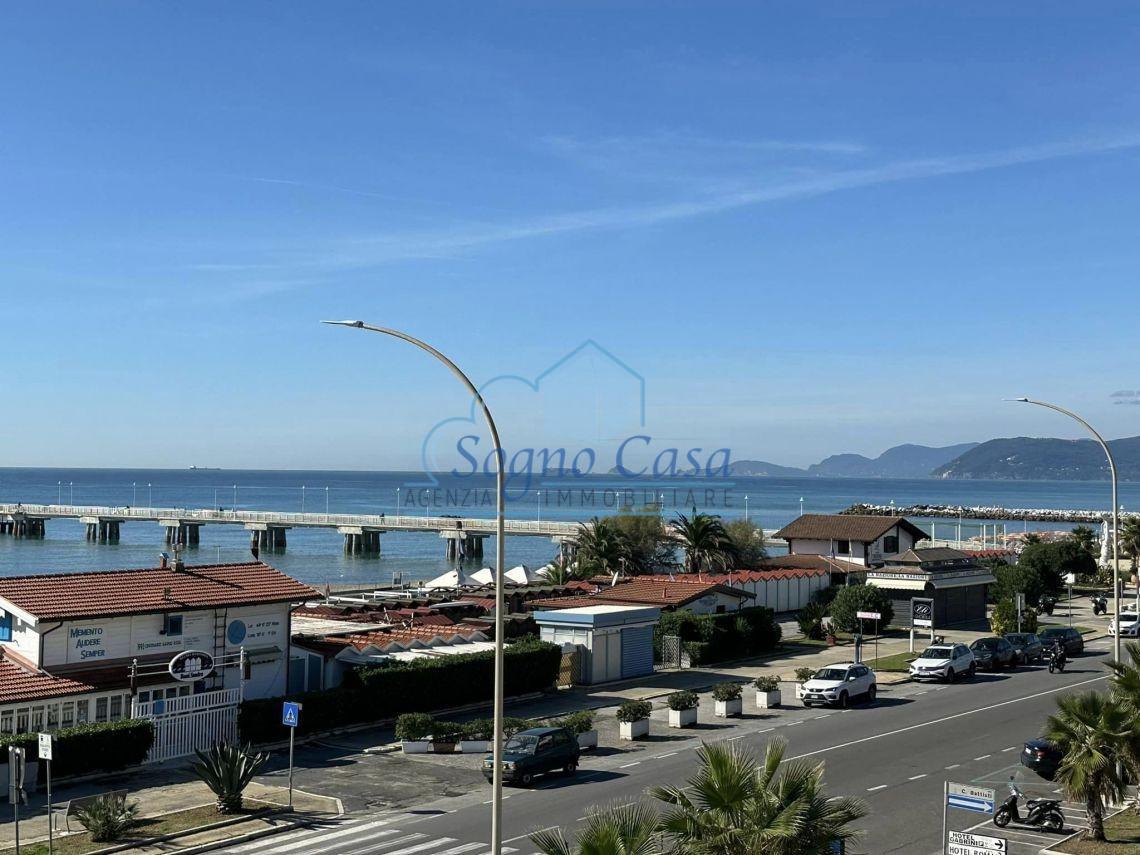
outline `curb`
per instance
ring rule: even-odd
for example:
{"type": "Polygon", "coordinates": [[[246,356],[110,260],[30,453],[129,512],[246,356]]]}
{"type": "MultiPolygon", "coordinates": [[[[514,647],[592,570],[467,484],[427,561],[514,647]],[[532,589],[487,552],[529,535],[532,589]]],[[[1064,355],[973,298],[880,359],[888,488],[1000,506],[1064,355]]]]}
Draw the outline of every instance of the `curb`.
{"type": "Polygon", "coordinates": [[[294,822],[284,822],[279,825],[256,830],[238,836],[222,838],[182,849],[176,850],[179,855],[194,855],[198,853],[211,851],[225,847],[237,845],[282,833],[286,831],[290,831],[303,826],[304,822],[299,820],[294,822]]]}

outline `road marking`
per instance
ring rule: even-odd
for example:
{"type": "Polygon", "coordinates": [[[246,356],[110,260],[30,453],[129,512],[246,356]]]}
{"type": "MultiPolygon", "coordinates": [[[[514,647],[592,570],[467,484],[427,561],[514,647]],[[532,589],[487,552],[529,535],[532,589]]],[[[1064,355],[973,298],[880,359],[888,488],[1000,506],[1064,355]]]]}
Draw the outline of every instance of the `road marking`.
{"type": "Polygon", "coordinates": [[[884,789],[889,785],[878,785],[873,787],[867,788],[867,792],[872,792],[884,789]]]}
{"type": "Polygon", "coordinates": [[[833,714],[831,713],[826,713],[820,715],[815,718],[820,719],[821,719],[829,717],[833,714]]]}
{"type": "Polygon", "coordinates": [[[528,838],[533,835],[561,828],[557,825],[535,830],[534,831],[511,838],[503,840],[502,843],[507,844],[528,838]]]}
{"type": "Polygon", "coordinates": [[[662,759],[668,757],[674,756],[679,752],[673,751],[675,752],[663,753],[665,754],[656,755],[653,759],[662,759]]]}
{"type": "Polygon", "coordinates": [[[985,754],[974,758],[974,761],[979,761],[990,758],[993,754],[985,754]]]}
{"type": "Polygon", "coordinates": [[[1019,746],[1013,746],[1006,748],[1002,749],[1002,753],[1004,753],[1012,751],[1017,750],[1019,746]]]}
{"type": "Polygon", "coordinates": [[[881,733],[785,758],[785,760],[795,760],[861,744],[904,733],[940,724],[960,718],[970,716],[1026,701],[1048,696],[1059,692],[1070,691],[1078,687],[1107,680],[1107,675],[1101,676],[1043,691],[1035,694],[1013,699],[988,706],[966,711],[937,719],[881,733]]]}
{"type": "MultiPolygon", "coordinates": [[[[472,850],[481,848],[487,844],[480,843],[469,843],[460,845],[436,854],[437,855],[461,855],[461,854],[472,850]]],[[[503,851],[508,851],[505,846],[503,851]]]]}
{"type": "Polygon", "coordinates": [[[927,694],[929,690],[925,690],[915,693],[917,697],[918,696],[922,695],[927,694]]]}
{"type": "Polygon", "coordinates": [[[750,734],[742,734],[734,737],[730,737],[725,741],[734,741],[745,738],[750,734]]]}
{"type": "MultiPolygon", "coordinates": [[[[434,849],[441,846],[456,842],[454,838],[443,837],[390,852],[386,855],[408,855],[430,849],[434,849]]],[[[479,844],[481,849],[483,844],[479,844]]]]}
{"type": "Polygon", "coordinates": [[[773,728],[767,728],[756,732],[759,733],[765,733],[770,732],[775,729],[773,728]]]}
{"type": "Polygon", "coordinates": [[[637,761],[629,763],[618,767],[620,768],[629,768],[640,764],[641,761],[637,761]]]}
{"type": "MultiPolygon", "coordinates": [[[[402,843],[422,839],[427,836],[421,833],[412,833],[388,842],[383,846],[391,846],[398,845],[402,843]]],[[[352,850],[353,853],[366,851],[368,850],[352,850]]],[[[395,855],[395,853],[390,853],[390,855],[395,855]]]]}
{"type": "Polygon", "coordinates": [[[248,852],[263,850],[262,855],[294,851],[298,848],[297,844],[304,842],[302,848],[307,852],[323,852],[341,845],[340,840],[327,846],[321,845],[328,841],[348,835],[359,834],[358,840],[364,841],[399,833],[394,829],[383,829],[369,833],[362,833],[386,824],[387,820],[357,824],[324,834],[308,828],[303,835],[290,835],[287,840],[275,837],[262,842],[240,847],[237,851],[248,852]],[[303,841],[296,838],[303,837],[303,841]]]}
{"type": "Polygon", "coordinates": [[[950,764],[952,765],[945,766],[944,769],[946,770],[950,770],[955,769],[960,767],[960,764],[950,764]]]}
{"type": "Polygon", "coordinates": [[[911,776],[908,780],[912,781],[917,780],[923,778],[924,778],[928,775],[926,773],[922,773],[914,776],[911,776]]]}

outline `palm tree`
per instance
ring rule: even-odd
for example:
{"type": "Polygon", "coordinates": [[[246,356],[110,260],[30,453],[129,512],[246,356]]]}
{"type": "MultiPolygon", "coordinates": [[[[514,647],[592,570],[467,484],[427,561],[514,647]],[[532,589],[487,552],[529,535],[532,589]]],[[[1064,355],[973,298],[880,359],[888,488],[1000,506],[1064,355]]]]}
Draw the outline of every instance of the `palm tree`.
{"type": "MultiPolygon", "coordinates": [[[[1140,723],[1140,645],[1136,642],[1127,642],[1125,646],[1127,656],[1125,661],[1110,661],[1108,666],[1112,673],[1110,680],[1110,689],[1113,700],[1124,709],[1131,721],[1140,723]]],[[[1132,772],[1131,779],[1140,782],[1140,731],[1128,742],[1128,764],[1132,772]]],[[[1140,810],[1140,787],[1138,787],[1135,804],[1136,808],[1140,810]]]]}
{"type": "Polygon", "coordinates": [[[676,851],[685,855],[747,855],[761,851],[769,855],[813,855],[831,851],[833,840],[851,841],[859,834],[850,826],[869,813],[865,804],[852,798],[826,798],[823,788],[823,764],[794,763],[784,766],[785,743],[780,739],[769,742],[761,763],[731,744],[704,745],[697,751],[702,766],[684,787],[657,787],[650,794],[672,807],[661,819],[661,827],[676,844],[676,851]]]}
{"type": "Polygon", "coordinates": [[[630,552],[628,540],[622,531],[609,520],[604,520],[594,517],[587,523],[581,523],[574,542],[579,568],[607,575],[617,572],[623,572],[628,561],[630,552]]]}
{"type": "Polygon", "coordinates": [[[673,539],[685,552],[684,568],[686,572],[695,573],[730,569],[739,559],[737,547],[727,532],[719,516],[695,512],[689,517],[679,513],[672,524],[673,539]]]}
{"type": "Polygon", "coordinates": [[[1078,525],[1071,530],[1070,538],[1075,542],[1090,555],[1095,559],[1098,555],[1097,535],[1091,527],[1083,525],[1078,525]]]}
{"type": "Polygon", "coordinates": [[[1121,770],[1129,754],[1129,747],[1135,740],[1135,725],[1125,707],[1104,693],[1089,692],[1062,696],[1057,699],[1058,712],[1048,718],[1043,737],[1056,744],[1065,754],[1057,772],[1057,779],[1069,799],[1084,802],[1089,827],[1086,838],[1105,842],[1104,814],[1107,803],[1120,801],[1124,796],[1126,779],[1121,770]]]}
{"type": "Polygon", "coordinates": [[[1122,523],[1118,543],[1123,553],[1131,559],[1131,570],[1136,573],[1140,562],[1140,518],[1133,517],[1122,523]]]}
{"type": "Polygon", "coordinates": [[[531,841],[545,855],[663,855],[657,839],[658,817],[656,811],[646,805],[635,803],[623,806],[588,810],[584,826],[572,846],[566,839],[559,828],[531,834],[531,841]]]}

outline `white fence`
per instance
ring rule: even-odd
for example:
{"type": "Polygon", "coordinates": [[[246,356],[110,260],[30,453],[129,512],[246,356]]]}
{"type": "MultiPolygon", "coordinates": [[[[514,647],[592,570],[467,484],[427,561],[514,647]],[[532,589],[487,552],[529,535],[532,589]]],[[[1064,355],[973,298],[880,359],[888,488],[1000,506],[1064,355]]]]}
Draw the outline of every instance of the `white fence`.
{"type": "Polygon", "coordinates": [[[159,762],[193,754],[195,750],[204,749],[219,741],[234,741],[237,737],[237,716],[242,691],[236,688],[205,692],[200,694],[168,699],[160,699],[145,703],[133,702],[132,717],[151,720],[154,727],[154,740],[146,762],[159,762]]]}

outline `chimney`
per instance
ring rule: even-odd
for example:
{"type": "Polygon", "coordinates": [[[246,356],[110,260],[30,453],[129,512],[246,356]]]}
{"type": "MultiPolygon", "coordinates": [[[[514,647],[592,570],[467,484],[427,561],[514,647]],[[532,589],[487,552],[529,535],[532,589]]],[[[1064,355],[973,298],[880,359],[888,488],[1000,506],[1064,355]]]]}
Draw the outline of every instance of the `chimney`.
{"type": "Polygon", "coordinates": [[[169,564],[169,554],[165,552],[160,552],[160,560],[159,569],[166,569],[169,564]]]}
{"type": "Polygon", "coordinates": [[[180,545],[175,545],[175,552],[173,568],[175,572],[181,572],[186,568],[182,557],[180,545]]]}
{"type": "Polygon", "coordinates": [[[163,600],[171,600],[171,587],[165,587],[163,593],[163,600]]]}

